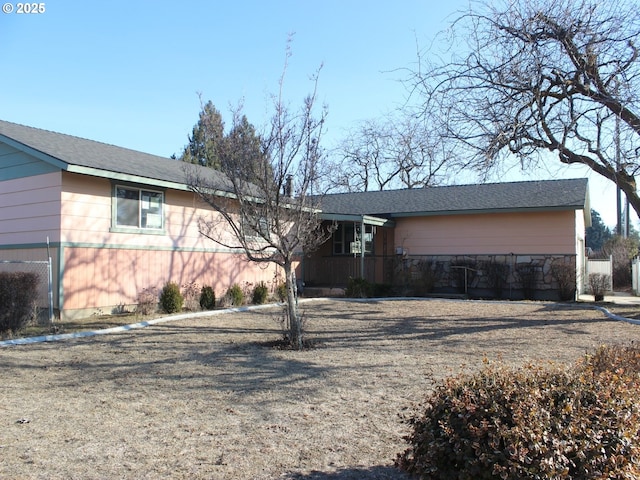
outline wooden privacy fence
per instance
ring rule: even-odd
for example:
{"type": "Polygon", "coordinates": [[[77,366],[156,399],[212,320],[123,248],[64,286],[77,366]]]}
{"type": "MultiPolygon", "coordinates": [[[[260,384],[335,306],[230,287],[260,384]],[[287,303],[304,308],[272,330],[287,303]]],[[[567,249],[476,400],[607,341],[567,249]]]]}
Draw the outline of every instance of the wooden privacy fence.
{"type": "Polygon", "coordinates": [[[632,260],[632,289],[634,294],[636,295],[640,294],[639,289],[640,291],[640,257],[637,257],[632,260]]]}
{"type": "Polygon", "coordinates": [[[586,270],[586,274],[584,279],[585,285],[585,291],[590,294],[589,281],[589,274],[599,274],[608,275],[609,281],[609,285],[606,291],[613,291],[613,264],[612,257],[605,259],[587,259],[586,270]]]}

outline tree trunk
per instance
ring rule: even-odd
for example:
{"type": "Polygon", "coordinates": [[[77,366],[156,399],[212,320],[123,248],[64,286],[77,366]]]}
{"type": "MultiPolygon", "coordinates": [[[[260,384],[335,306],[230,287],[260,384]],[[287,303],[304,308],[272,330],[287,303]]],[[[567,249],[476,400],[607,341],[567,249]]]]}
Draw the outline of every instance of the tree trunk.
{"type": "Polygon", "coordinates": [[[295,272],[292,266],[291,262],[285,262],[284,267],[286,281],[288,318],[289,322],[289,333],[291,346],[300,351],[303,347],[303,336],[301,320],[298,314],[297,301],[297,289],[295,276],[295,272]]]}

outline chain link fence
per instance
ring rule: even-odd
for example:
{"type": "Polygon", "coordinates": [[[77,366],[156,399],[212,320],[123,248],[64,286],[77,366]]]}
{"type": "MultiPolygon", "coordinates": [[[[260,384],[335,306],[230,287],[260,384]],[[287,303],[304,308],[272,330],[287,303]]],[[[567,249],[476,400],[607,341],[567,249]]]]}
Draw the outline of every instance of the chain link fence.
{"type": "Polygon", "coordinates": [[[38,277],[37,295],[35,301],[35,306],[37,310],[38,321],[44,323],[49,322],[53,322],[53,291],[52,280],[51,259],[40,261],[12,260],[0,260],[0,272],[7,272],[11,273],[20,272],[35,273],[38,277]]]}

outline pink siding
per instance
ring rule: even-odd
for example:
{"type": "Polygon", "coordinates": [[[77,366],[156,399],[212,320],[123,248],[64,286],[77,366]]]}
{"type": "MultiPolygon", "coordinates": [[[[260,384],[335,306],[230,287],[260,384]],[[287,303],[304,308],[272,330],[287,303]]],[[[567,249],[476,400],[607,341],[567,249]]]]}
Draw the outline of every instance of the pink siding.
{"type": "Polygon", "coordinates": [[[45,243],[48,235],[51,242],[58,242],[60,235],[61,173],[49,173],[35,176],[2,181],[0,191],[0,245],[45,243]]]}
{"type": "Polygon", "coordinates": [[[513,253],[518,254],[576,254],[576,223],[574,211],[548,212],[461,215],[401,218],[396,220],[395,245],[403,248],[411,255],[472,255],[513,253]]]}
{"type": "Polygon", "coordinates": [[[63,177],[64,190],[62,194],[62,229],[63,241],[67,242],[127,246],[139,248],[149,247],[168,248],[213,248],[212,242],[201,235],[198,229],[198,218],[211,218],[212,211],[200,204],[193,193],[184,191],[166,190],[164,210],[165,230],[164,235],[143,234],[136,232],[129,233],[111,232],[112,198],[112,184],[108,179],[65,173],[63,177]]]}
{"type": "Polygon", "coordinates": [[[109,230],[111,226],[111,185],[109,180],[93,177],[63,172],[63,185],[61,213],[62,242],[108,243],[110,235],[109,230]]]}
{"type": "Polygon", "coordinates": [[[111,231],[112,199],[112,184],[109,180],[74,174],[64,173],[62,200],[62,238],[64,250],[63,310],[87,309],[135,303],[138,295],[143,289],[151,287],[160,288],[168,281],[174,281],[180,285],[195,282],[199,285],[211,285],[220,297],[232,283],[255,283],[259,281],[272,282],[276,272],[274,267],[263,268],[245,261],[243,255],[227,251],[201,235],[198,229],[198,218],[211,218],[214,213],[200,204],[193,193],[166,189],[164,206],[165,234],[127,233],[111,231]]]}
{"type": "Polygon", "coordinates": [[[246,282],[255,283],[262,280],[270,286],[276,272],[275,268],[271,267],[265,269],[245,261],[241,255],[227,253],[179,252],[148,250],[133,250],[67,247],[64,251],[65,260],[64,289],[64,309],[69,310],[102,307],[136,303],[136,297],[143,289],[152,287],[161,288],[168,280],[183,285],[194,282],[200,286],[209,285],[213,287],[218,297],[222,296],[228,287],[234,283],[242,285],[246,282]]]}

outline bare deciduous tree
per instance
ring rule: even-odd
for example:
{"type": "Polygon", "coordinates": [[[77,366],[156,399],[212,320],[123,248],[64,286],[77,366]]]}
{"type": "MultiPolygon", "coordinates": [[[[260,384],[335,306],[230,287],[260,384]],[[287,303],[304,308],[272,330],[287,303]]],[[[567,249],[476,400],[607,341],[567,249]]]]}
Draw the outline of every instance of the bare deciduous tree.
{"type": "MultiPolygon", "coordinates": [[[[219,168],[225,180],[202,174],[203,170],[192,167],[188,172],[190,188],[219,214],[216,218],[201,218],[199,224],[201,233],[218,244],[242,251],[251,262],[274,263],[283,268],[286,282],[289,341],[293,348],[303,348],[303,334],[301,318],[297,306],[297,292],[294,266],[302,253],[312,251],[329,238],[332,231],[322,227],[317,206],[320,197],[313,195],[313,188],[318,179],[319,169],[324,156],[320,145],[326,113],[325,108],[315,117],[318,74],[313,77],[313,92],[305,98],[301,109],[295,112],[284,103],[283,90],[286,65],[279,83],[279,93],[272,97],[274,111],[269,124],[261,136],[264,161],[257,162],[253,159],[223,156],[219,168]]],[[[235,114],[234,123],[242,121],[242,115],[235,114]]],[[[287,48],[287,61],[291,52],[287,48]]]]}
{"type": "Polygon", "coordinates": [[[439,112],[444,136],[463,142],[460,156],[468,156],[467,165],[485,173],[516,157],[524,170],[534,167],[554,154],[563,164],[582,164],[617,184],[626,195],[636,212],[640,213],[640,199],[636,190],[636,179],[640,166],[640,119],[639,115],[640,61],[637,43],[640,38],[640,13],[635,2],[620,0],[603,2],[595,0],[509,0],[474,3],[479,8],[464,13],[453,22],[446,42],[448,49],[443,58],[434,51],[419,52],[419,66],[411,71],[409,82],[414,98],[419,98],[423,113],[439,112]]]}
{"type": "Polygon", "coordinates": [[[399,114],[382,120],[369,120],[362,123],[343,140],[337,150],[340,165],[334,170],[338,173],[332,177],[333,188],[344,191],[359,191],[382,190],[397,188],[420,188],[439,184],[446,175],[451,158],[448,151],[440,141],[441,137],[435,132],[420,118],[416,118],[412,115],[399,114]]]}

